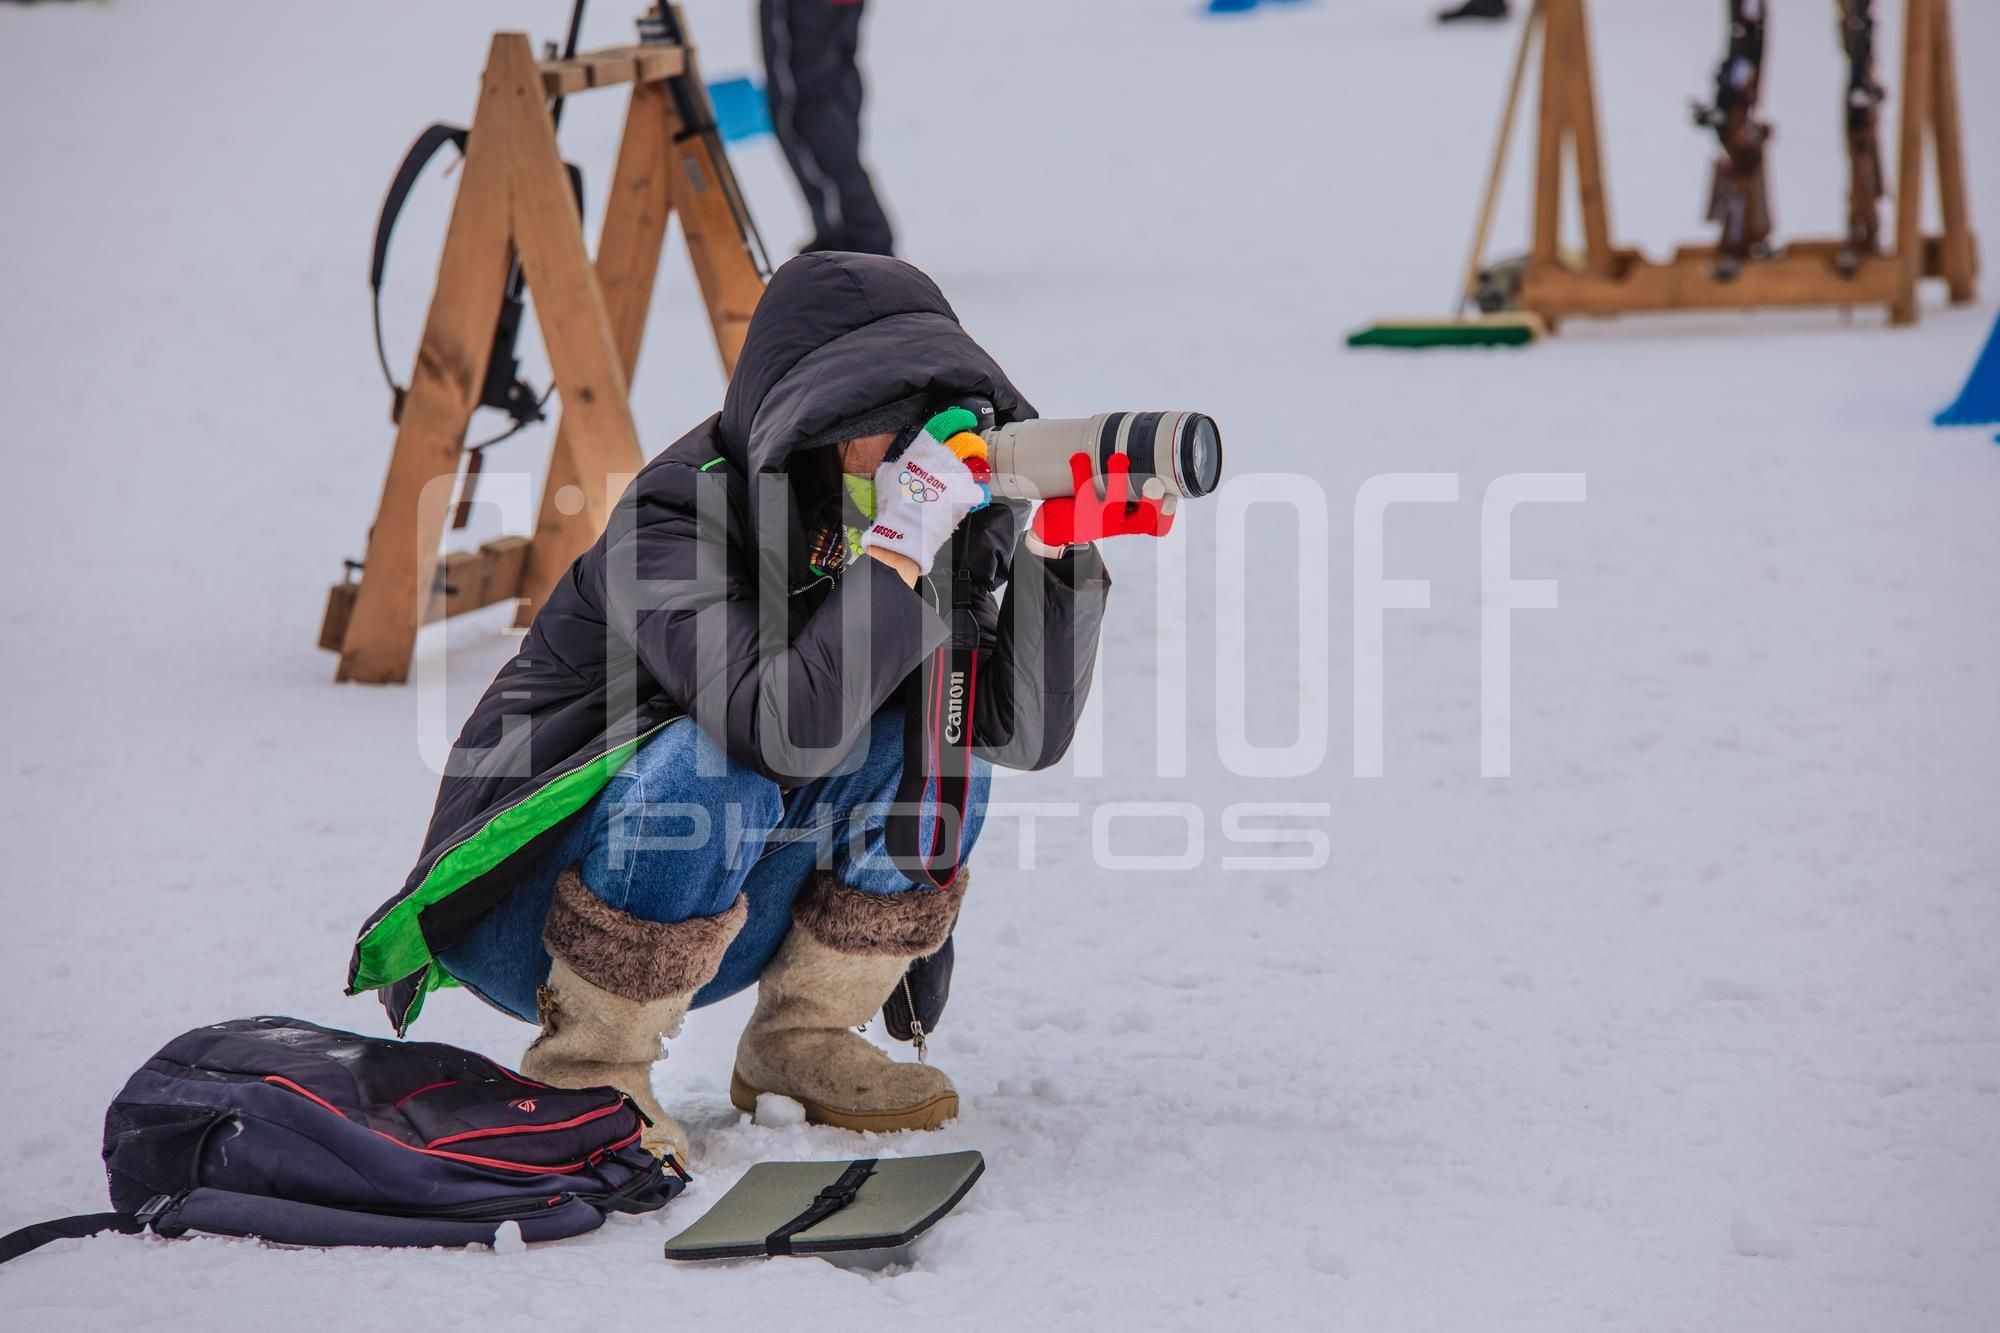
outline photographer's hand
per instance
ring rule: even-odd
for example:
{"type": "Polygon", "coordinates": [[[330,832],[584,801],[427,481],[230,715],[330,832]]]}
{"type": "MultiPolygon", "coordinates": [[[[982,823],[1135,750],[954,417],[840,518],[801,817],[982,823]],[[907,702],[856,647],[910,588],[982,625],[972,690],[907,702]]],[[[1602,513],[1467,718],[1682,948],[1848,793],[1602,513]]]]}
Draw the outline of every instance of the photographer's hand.
{"type": "MultiPolygon", "coordinates": [[[[900,557],[922,573],[928,573],[938,552],[968,513],[988,502],[987,492],[954,450],[944,443],[977,422],[972,413],[963,409],[954,409],[934,416],[899,458],[884,461],[875,473],[876,515],[862,539],[864,549],[879,559],[892,554],[900,557]]],[[[915,578],[894,561],[887,561],[911,583],[915,578]]]]}
{"type": "Polygon", "coordinates": [[[1170,529],[1175,515],[1166,508],[1164,499],[1134,494],[1129,473],[1129,457],[1116,453],[1110,458],[1101,497],[1088,453],[1078,452],[1070,458],[1075,495],[1046,500],[1032,517],[1029,548],[1051,559],[1062,554],[1066,547],[1121,535],[1164,536],[1170,529]]]}
{"type": "Polygon", "coordinates": [[[879,547],[868,547],[865,554],[881,563],[889,566],[907,586],[913,588],[923,571],[913,560],[896,552],[879,547]]]}

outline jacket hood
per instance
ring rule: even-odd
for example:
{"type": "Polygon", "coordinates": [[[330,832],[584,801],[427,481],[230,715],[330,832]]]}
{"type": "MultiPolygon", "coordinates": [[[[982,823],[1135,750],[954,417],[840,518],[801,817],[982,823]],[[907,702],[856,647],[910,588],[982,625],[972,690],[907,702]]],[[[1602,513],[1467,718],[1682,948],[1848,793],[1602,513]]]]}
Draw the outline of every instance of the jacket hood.
{"type": "Polygon", "coordinates": [[[795,257],[777,270],[754,312],[736,369],[727,390],[718,430],[720,451],[748,476],[779,471],[795,452],[863,434],[904,429],[928,419],[942,399],[974,395],[992,400],[999,424],[1037,415],[993,359],[967,334],[936,284],[913,265],[893,258],[842,252],[821,252],[795,257]]]}

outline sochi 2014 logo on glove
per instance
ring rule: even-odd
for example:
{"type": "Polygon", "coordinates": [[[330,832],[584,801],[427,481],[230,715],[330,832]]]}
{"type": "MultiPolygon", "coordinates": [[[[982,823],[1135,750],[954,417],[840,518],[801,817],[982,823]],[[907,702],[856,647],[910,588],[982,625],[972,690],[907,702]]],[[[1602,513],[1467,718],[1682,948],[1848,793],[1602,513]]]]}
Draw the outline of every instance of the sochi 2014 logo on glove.
{"type": "Polygon", "coordinates": [[[914,464],[906,464],[899,476],[898,483],[914,500],[921,503],[937,501],[942,498],[946,483],[914,464]]]}

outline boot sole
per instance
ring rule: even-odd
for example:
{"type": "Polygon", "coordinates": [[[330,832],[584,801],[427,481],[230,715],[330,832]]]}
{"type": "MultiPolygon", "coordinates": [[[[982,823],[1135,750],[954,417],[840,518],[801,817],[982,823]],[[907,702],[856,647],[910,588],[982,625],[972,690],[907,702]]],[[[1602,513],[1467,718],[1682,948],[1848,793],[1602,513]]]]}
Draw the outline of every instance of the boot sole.
{"type": "MultiPolygon", "coordinates": [[[[791,1097],[804,1107],[808,1122],[863,1132],[893,1132],[907,1130],[934,1130],[956,1118],[959,1111],[959,1098],[954,1090],[913,1107],[876,1111],[849,1111],[823,1105],[807,1099],[791,1097]]],[[[759,1093],[736,1073],[732,1072],[730,1100],[738,1110],[754,1114],[759,1093]]]]}

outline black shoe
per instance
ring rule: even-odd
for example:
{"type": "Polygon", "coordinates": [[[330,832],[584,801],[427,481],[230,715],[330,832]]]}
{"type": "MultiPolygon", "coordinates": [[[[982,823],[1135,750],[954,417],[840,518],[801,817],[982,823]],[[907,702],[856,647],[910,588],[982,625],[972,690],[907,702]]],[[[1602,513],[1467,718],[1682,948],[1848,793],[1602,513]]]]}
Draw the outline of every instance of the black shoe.
{"type": "Polygon", "coordinates": [[[1436,19],[1442,24],[1461,20],[1476,19],[1497,20],[1509,17],[1509,8],[1507,0],[1467,0],[1456,8],[1439,12],[1436,19]]]}

